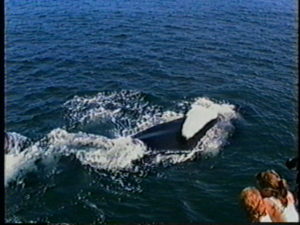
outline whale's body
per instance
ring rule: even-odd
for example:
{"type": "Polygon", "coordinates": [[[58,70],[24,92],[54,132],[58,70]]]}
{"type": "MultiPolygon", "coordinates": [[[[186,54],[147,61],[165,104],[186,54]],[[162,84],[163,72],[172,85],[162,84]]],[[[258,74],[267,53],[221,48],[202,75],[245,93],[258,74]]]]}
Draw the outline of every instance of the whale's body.
{"type": "MultiPolygon", "coordinates": [[[[216,124],[220,117],[218,110],[206,106],[198,105],[194,105],[187,113],[186,115],[181,118],[171,121],[156,125],[138,133],[131,137],[141,140],[149,149],[155,150],[164,151],[169,150],[190,150],[194,149],[201,140],[208,130],[212,128],[216,124]]],[[[32,142],[24,136],[14,133],[5,133],[5,152],[7,153],[13,149],[17,149],[18,152],[29,146],[28,145],[32,142]]]]}
{"type": "Polygon", "coordinates": [[[164,150],[184,150],[193,149],[199,142],[209,129],[213,127],[217,122],[219,118],[214,118],[209,120],[204,126],[199,128],[198,132],[195,133],[192,137],[188,138],[184,137],[182,130],[187,117],[185,117],[168,122],[161,124],[155,126],[147,129],[133,136],[133,138],[136,138],[144,142],[150,149],[155,150],[163,151],[164,150]]]}

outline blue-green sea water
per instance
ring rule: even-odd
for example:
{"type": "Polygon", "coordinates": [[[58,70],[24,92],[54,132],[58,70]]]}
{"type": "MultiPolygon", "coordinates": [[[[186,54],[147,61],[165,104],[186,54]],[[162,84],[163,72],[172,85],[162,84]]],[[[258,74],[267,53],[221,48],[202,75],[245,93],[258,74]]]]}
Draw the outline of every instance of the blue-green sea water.
{"type": "Polygon", "coordinates": [[[32,139],[32,146],[5,158],[5,166],[10,169],[5,172],[5,222],[94,223],[118,222],[122,223],[157,222],[175,223],[202,222],[248,222],[239,202],[239,193],[244,187],[255,185],[254,175],[262,170],[274,169],[285,177],[293,189],[295,185],[295,172],[288,170],[284,164],[287,159],[297,154],[298,95],[297,36],[297,1],[279,0],[213,0],[117,0],[113,1],[97,0],[49,0],[5,0],[5,128],[7,132],[14,132],[32,139]],[[157,154],[149,160],[142,159],[149,151],[128,137],[139,129],[151,126],[175,115],[183,116],[198,101],[207,101],[217,106],[231,105],[235,108],[234,118],[228,119],[227,127],[220,129],[216,139],[208,138],[206,151],[215,153],[201,157],[189,158],[186,153],[157,154]]]}

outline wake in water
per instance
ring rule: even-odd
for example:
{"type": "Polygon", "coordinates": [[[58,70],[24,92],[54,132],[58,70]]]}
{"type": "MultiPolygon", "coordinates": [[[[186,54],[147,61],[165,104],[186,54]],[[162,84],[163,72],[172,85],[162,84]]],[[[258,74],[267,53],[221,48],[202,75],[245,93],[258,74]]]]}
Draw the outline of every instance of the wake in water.
{"type": "Polygon", "coordinates": [[[175,111],[168,110],[164,111],[161,106],[151,105],[140,93],[123,91],[118,93],[100,93],[95,96],[89,97],[80,97],[76,96],[64,104],[66,112],[65,116],[67,127],[54,129],[41,140],[32,144],[21,151],[18,147],[23,143],[26,138],[16,133],[9,133],[9,135],[14,137],[14,141],[15,145],[10,147],[9,151],[5,156],[5,184],[17,179],[27,172],[37,169],[34,163],[38,160],[48,163],[53,162],[63,156],[67,157],[71,155],[75,157],[82,165],[90,167],[97,170],[103,170],[111,172],[118,172],[122,171],[137,172],[145,169],[145,166],[149,167],[154,167],[161,164],[166,164],[170,165],[187,161],[192,160],[198,157],[216,155],[226,143],[229,136],[233,130],[232,120],[238,117],[233,105],[225,103],[217,103],[205,98],[197,98],[190,102],[181,102],[176,105],[179,110],[175,111]],[[141,141],[131,137],[139,132],[156,125],[177,119],[184,116],[186,110],[196,107],[200,107],[208,109],[212,112],[220,115],[220,119],[205,135],[193,149],[183,151],[167,150],[163,152],[158,152],[152,151],[141,141]],[[112,127],[111,131],[113,138],[108,138],[104,136],[83,132],[69,132],[77,127],[81,128],[90,124],[97,123],[104,124],[108,122],[112,123],[112,127]]]}

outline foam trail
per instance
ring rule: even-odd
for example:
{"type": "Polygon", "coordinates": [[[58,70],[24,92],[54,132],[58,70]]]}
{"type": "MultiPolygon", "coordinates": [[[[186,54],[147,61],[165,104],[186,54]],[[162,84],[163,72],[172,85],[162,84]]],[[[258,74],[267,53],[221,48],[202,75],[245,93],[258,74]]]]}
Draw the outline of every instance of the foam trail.
{"type": "Polygon", "coordinates": [[[76,96],[72,99],[64,103],[64,106],[67,112],[66,117],[69,123],[78,123],[83,124],[92,122],[96,120],[108,120],[115,119],[119,118],[125,114],[127,117],[134,113],[140,113],[143,109],[154,110],[152,106],[148,107],[144,102],[144,97],[140,93],[132,91],[123,91],[119,92],[103,93],[101,92],[94,96],[88,97],[82,97],[76,96]]]}
{"type": "Polygon", "coordinates": [[[80,97],[76,96],[64,104],[66,111],[66,119],[70,127],[80,124],[81,125],[92,123],[96,121],[109,121],[113,123],[116,128],[113,130],[114,136],[119,137],[132,136],[137,133],[152,126],[172,120],[183,116],[183,114],[179,112],[168,111],[164,111],[158,106],[150,104],[141,93],[132,91],[120,91],[122,92],[103,93],[99,93],[95,96],[87,97],[80,97]]]}
{"type": "MultiPolygon", "coordinates": [[[[36,169],[35,161],[42,158],[42,162],[47,163],[55,162],[59,157],[73,155],[82,165],[91,167],[95,169],[105,170],[113,172],[120,171],[129,171],[144,170],[144,166],[137,166],[139,161],[147,156],[147,165],[154,166],[163,163],[167,163],[176,164],[195,159],[198,156],[209,156],[218,154],[227,141],[234,128],[231,120],[238,119],[238,115],[233,104],[215,102],[207,98],[197,98],[191,102],[179,102],[178,106],[189,106],[189,108],[204,108],[211,112],[218,114],[219,120],[215,126],[208,131],[195,148],[188,151],[180,151],[150,152],[142,142],[136,139],[131,138],[130,136],[155,125],[173,120],[178,118],[184,116],[184,109],[178,111],[178,112],[163,110],[159,107],[148,103],[140,93],[133,92],[109,93],[100,93],[95,96],[89,97],[75,97],[64,104],[67,109],[67,118],[71,124],[82,123],[91,123],[97,119],[113,121],[115,128],[115,138],[111,139],[100,135],[96,135],[82,132],[76,132],[72,133],[60,128],[54,129],[41,140],[33,144],[22,151],[16,149],[5,155],[5,184],[17,179],[27,172],[36,169]]],[[[192,123],[198,116],[193,116],[190,122],[192,123]]]]}
{"type": "Polygon", "coordinates": [[[49,145],[54,149],[59,149],[65,155],[74,154],[79,161],[84,165],[88,165],[96,169],[102,169],[110,171],[124,170],[128,170],[132,168],[133,162],[142,158],[146,153],[147,155],[146,147],[141,141],[134,139],[130,137],[122,137],[114,139],[110,139],[102,136],[96,135],[86,134],[81,132],[77,133],[69,133],[62,129],[56,129],[51,132],[48,136],[50,139],[49,145]]]}
{"type": "Polygon", "coordinates": [[[5,185],[12,181],[17,179],[26,173],[36,168],[35,161],[42,158],[42,162],[47,163],[55,162],[55,160],[61,156],[67,156],[74,155],[80,161],[82,165],[87,165],[96,169],[102,169],[110,171],[129,170],[133,168],[134,162],[144,157],[147,153],[146,146],[141,141],[127,137],[122,137],[114,139],[110,139],[99,135],[87,134],[82,132],[74,133],[70,133],[63,129],[58,128],[53,130],[42,140],[33,144],[33,145],[21,152],[5,154],[5,185]]]}

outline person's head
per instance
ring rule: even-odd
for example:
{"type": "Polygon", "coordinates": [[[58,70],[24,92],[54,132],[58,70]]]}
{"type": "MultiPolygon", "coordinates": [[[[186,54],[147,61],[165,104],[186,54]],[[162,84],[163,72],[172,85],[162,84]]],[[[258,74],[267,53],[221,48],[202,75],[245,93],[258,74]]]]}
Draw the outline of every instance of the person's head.
{"type": "Polygon", "coordinates": [[[288,187],[286,180],[281,177],[278,173],[273,170],[266,170],[268,171],[258,173],[256,176],[257,183],[261,194],[264,197],[274,197],[280,199],[280,200],[285,207],[287,205],[287,201],[288,187]]]}
{"type": "Polygon", "coordinates": [[[244,189],[243,189],[240,195],[241,202],[246,211],[251,222],[260,222],[260,219],[263,217],[268,216],[267,214],[267,210],[262,197],[259,191],[259,190],[254,187],[248,187],[244,189]]]}

